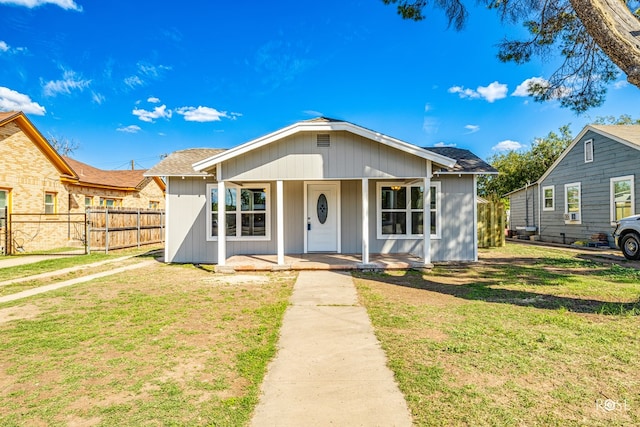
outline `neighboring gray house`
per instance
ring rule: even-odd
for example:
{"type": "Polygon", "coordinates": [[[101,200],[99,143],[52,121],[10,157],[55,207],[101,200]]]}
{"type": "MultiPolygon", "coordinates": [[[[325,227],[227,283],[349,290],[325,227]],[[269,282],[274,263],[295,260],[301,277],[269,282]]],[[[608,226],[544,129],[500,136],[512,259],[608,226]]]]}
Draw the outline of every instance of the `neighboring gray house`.
{"type": "Polygon", "coordinates": [[[477,259],[476,178],[478,174],[498,172],[467,150],[444,147],[424,149],[347,122],[323,118],[297,123],[228,150],[184,150],[173,153],[147,172],[147,176],[164,176],[167,183],[165,261],[182,263],[216,263],[224,266],[227,257],[238,254],[277,254],[278,264],[284,264],[284,255],[315,252],[360,254],[363,264],[368,264],[370,254],[387,253],[414,253],[427,265],[434,261],[477,259]]]}
{"type": "MultiPolygon", "coordinates": [[[[636,185],[640,169],[640,125],[587,125],[555,162],[537,182],[537,194],[534,223],[542,241],[571,244],[576,241],[589,241],[600,234],[613,247],[612,233],[616,220],[640,212],[640,188],[636,185]]],[[[512,224],[520,224],[526,222],[523,216],[524,208],[523,189],[510,194],[512,224]]]]}
{"type": "Polygon", "coordinates": [[[509,216],[507,226],[509,230],[513,230],[523,234],[522,232],[531,233],[538,231],[538,225],[539,217],[538,213],[539,205],[539,193],[538,184],[534,183],[521,188],[507,194],[510,200],[509,216]]]}

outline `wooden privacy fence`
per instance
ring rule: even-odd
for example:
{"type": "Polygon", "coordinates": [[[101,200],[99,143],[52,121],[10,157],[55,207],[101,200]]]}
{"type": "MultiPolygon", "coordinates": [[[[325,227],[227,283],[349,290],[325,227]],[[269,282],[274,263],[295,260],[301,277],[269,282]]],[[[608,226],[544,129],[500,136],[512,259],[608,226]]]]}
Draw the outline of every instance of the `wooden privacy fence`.
{"type": "Polygon", "coordinates": [[[88,251],[103,251],[107,252],[112,249],[119,249],[157,243],[162,243],[164,239],[165,217],[164,211],[120,208],[92,208],[87,211],[88,231],[89,229],[88,251]]]}
{"type": "Polygon", "coordinates": [[[485,203],[478,203],[478,248],[501,247],[505,245],[505,216],[504,205],[499,199],[485,203]]]}

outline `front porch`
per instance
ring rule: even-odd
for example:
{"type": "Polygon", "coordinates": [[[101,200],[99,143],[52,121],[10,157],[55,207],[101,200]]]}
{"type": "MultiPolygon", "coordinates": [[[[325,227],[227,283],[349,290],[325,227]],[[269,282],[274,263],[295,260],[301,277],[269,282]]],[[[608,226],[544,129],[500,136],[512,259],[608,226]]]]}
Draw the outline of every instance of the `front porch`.
{"type": "Polygon", "coordinates": [[[283,264],[278,264],[278,255],[235,255],[226,259],[225,265],[216,267],[216,272],[225,273],[232,273],[240,271],[276,271],[299,270],[361,270],[372,271],[417,269],[430,268],[430,265],[425,266],[423,259],[410,254],[372,254],[368,264],[362,264],[362,254],[319,254],[309,253],[285,255],[283,264]]]}

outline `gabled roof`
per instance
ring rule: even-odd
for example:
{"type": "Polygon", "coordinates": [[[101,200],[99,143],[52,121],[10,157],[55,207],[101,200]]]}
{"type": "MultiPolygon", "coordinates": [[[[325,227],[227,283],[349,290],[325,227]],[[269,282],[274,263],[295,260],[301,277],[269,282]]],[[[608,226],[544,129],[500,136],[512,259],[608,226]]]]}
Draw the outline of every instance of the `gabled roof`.
{"type": "Polygon", "coordinates": [[[543,175],[539,179],[537,183],[542,182],[557,166],[578,143],[590,131],[597,133],[629,147],[640,150],[640,125],[587,125],[569,145],[543,175]]]}
{"type": "Polygon", "coordinates": [[[320,117],[310,120],[298,122],[274,132],[225,151],[193,164],[193,168],[197,171],[203,171],[211,168],[215,165],[300,132],[306,132],[313,131],[317,132],[340,131],[346,131],[397,149],[434,162],[449,168],[455,166],[455,160],[440,154],[426,150],[414,145],[376,132],[345,121],[341,121],[324,117],[320,117]]]}
{"type": "Polygon", "coordinates": [[[497,174],[498,172],[495,168],[468,150],[452,147],[424,147],[424,149],[450,158],[456,160],[456,164],[452,167],[446,169],[439,173],[455,173],[478,174],[497,174]]]}
{"type": "MultiPolygon", "coordinates": [[[[148,170],[102,170],[68,157],[63,157],[66,162],[73,168],[78,178],[77,185],[83,185],[91,187],[106,188],[130,191],[134,191],[138,190],[146,183],[147,179],[144,174],[148,170]]],[[[158,185],[164,192],[165,186],[161,180],[157,180],[158,185]]]]}
{"type": "Polygon", "coordinates": [[[36,146],[60,173],[62,179],[73,180],[77,178],[73,170],[60,155],[49,143],[46,139],[35,127],[22,111],[12,111],[10,112],[0,112],[0,127],[14,121],[20,128],[32,141],[36,146]]]}
{"type": "Polygon", "coordinates": [[[145,176],[208,176],[208,172],[194,170],[193,164],[199,162],[226,151],[223,149],[200,148],[196,149],[187,149],[174,152],[170,154],[149,170],[145,172],[145,176]]]}

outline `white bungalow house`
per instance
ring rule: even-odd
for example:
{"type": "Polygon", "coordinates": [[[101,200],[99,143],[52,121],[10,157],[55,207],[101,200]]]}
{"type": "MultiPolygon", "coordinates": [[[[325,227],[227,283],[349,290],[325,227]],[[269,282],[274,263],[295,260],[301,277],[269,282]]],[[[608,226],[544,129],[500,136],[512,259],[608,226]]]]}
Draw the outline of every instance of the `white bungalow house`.
{"type": "Polygon", "coordinates": [[[230,149],[191,149],[174,152],[148,171],[147,176],[163,176],[167,183],[165,261],[179,263],[216,263],[223,267],[228,257],[241,254],[276,254],[278,264],[283,265],[287,254],[326,253],[357,254],[366,266],[372,254],[415,254],[425,266],[434,261],[477,261],[476,178],[478,174],[498,172],[467,150],[446,147],[422,148],[347,122],[323,117],[297,123],[230,149]]]}

